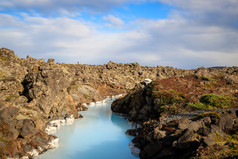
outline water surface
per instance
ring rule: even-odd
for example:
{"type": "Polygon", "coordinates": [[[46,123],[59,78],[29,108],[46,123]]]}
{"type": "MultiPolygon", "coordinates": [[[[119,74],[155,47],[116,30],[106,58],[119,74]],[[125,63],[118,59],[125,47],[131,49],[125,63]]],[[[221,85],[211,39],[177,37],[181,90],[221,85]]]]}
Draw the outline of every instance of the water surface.
{"type": "Polygon", "coordinates": [[[130,149],[128,146],[129,142],[134,138],[125,134],[126,130],[132,127],[125,118],[119,115],[112,113],[110,106],[111,106],[112,101],[107,102],[107,103],[94,106],[88,106],[89,110],[84,112],[80,112],[85,118],[75,120],[72,125],[67,125],[61,126],[59,131],[55,134],[59,139],[59,145],[56,149],[50,150],[44,153],[39,156],[40,159],[134,159],[139,157],[132,154],[130,149]]]}

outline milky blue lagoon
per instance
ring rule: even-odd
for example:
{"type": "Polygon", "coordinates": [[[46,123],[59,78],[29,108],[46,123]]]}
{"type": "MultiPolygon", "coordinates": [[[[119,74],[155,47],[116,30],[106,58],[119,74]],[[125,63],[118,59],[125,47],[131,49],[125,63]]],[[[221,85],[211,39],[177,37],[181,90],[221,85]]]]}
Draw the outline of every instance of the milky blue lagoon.
{"type": "Polygon", "coordinates": [[[134,159],[139,157],[132,154],[128,144],[134,138],[125,134],[126,130],[132,127],[125,118],[119,115],[112,113],[110,106],[111,106],[112,101],[103,104],[92,106],[88,106],[89,110],[84,112],[80,112],[85,118],[75,120],[72,125],[67,125],[61,126],[59,131],[53,135],[59,136],[59,147],[55,149],[47,151],[39,156],[40,159],[134,159]]]}

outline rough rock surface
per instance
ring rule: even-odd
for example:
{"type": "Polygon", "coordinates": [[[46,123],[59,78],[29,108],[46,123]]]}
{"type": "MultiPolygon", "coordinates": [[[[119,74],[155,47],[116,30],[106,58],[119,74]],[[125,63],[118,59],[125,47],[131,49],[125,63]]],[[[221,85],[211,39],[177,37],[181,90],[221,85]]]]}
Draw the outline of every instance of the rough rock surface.
{"type": "MultiPolygon", "coordinates": [[[[228,81],[221,75],[217,71],[217,76],[215,75],[208,81],[203,76],[199,77],[196,73],[192,75],[190,75],[183,77],[172,77],[155,81],[150,84],[145,86],[141,85],[137,87],[130,91],[127,95],[122,98],[118,99],[112,103],[112,111],[120,113],[127,114],[129,121],[140,122],[147,121],[150,119],[166,118],[167,114],[168,115],[179,113],[186,111],[188,112],[209,109],[213,109],[213,107],[217,109],[226,108],[233,106],[238,106],[238,101],[237,97],[238,91],[238,84],[232,84],[228,81]]],[[[229,75],[233,76],[234,75],[238,76],[238,72],[237,68],[229,75]]]]}
{"type": "Polygon", "coordinates": [[[188,158],[192,157],[203,158],[212,158],[233,157],[237,155],[237,132],[238,128],[235,122],[238,118],[236,114],[238,108],[234,109],[230,109],[229,111],[223,110],[216,111],[216,113],[222,115],[218,118],[214,117],[203,117],[199,119],[189,119],[185,117],[165,123],[159,122],[154,120],[152,121],[144,122],[139,128],[135,129],[132,135],[137,134],[133,141],[135,145],[141,149],[140,158],[144,159],[163,158],[188,158]],[[231,122],[229,129],[222,127],[227,124],[223,120],[230,120],[231,122]],[[222,153],[217,152],[216,147],[219,146],[222,153]],[[227,144],[234,145],[230,149],[227,144]],[[182,123],[183,127],[180,126],[182,123]]]}
{"type": "Polygon", "coordinates": [[[231,82],[223,77],[237,76],[237,69],[232,71],[228,70],[226,75],[215,74],[211,77],[207,77],[203,75],[195,74],[182,77],[172,77],[155,81],[148,85],[143,86],[139,86],[133,90],[127,95],[117,100],[112,103],[112,110],[115,112],[126,114],[128,120],[140,123],[140,127],[128,130],[126,133],[137,137],[131,141],[140,149],[140,158],[145,159],[170,158],[229,158],[235,158],[238,154],[238,127],[237,123],[238,119],[238,100],[237,96],[238,90],[238,86],[235,82],[231,82]]]}
{"type": "MultiPolygon", "coordinates": [[[[75,118],[80,117],[78,110],[84,110],[88,109],[83,104],[101,100],[108,96],[129,92],[130,89],[144,86],[140,84],[147,78],[154,80],[159,79],[165,79],[169,77],[184,77],[189,75],[193,75],[199,78],[204,77],[203,84],[209,84],[209,77],[220,74],[225,81],[230,85],[234,85],[238,83],[236,67],[219,69],[211,69],[202,68],[191,70],[176,69],[171,67],[147,67],[141,66],[137,63],[121,64],[110,62],[104,65],[93,65],[65,64],[55,63],[54,59],[50,59],[46,62],[42,59],[35,59],[29,56],[26,59],[20,58],[11,50],[2,47],[0,50],[0,158],[12,157],[18,158],[35,155],[44,151],[52,147],[49,143],[56,141],[55,136],[45,133],[46,124],[53,120],[65,118],[73,115],[75,118]]],[[[154,109],[151,107],[152,97],[151,92],[148,88],[148,91],[143,91],[138,93],[138,100],[130,109],[131,119],[139,119],[142,121],[157,117],[158,113],[153,113],[154,109]]],[[[165,135],[163,131],[157,130],[160,137],[165,135]]],[[[127,108],[117,110],[127,114],[127,108]]],[[[222,121],[225,123],[229,122],[229,119],[222,121]]],[[[130,101],[131,97],[126,100],[130,101]]]]}

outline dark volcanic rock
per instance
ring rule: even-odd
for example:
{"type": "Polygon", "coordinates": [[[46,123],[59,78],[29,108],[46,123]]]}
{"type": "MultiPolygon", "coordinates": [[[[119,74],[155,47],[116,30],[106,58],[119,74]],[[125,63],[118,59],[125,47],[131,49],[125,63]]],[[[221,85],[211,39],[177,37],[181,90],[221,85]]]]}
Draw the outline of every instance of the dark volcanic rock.
{"type": "MultiPolygon", "coordinates": [[[[25,156],[31,157],[35,153],[40,153],[48,149],[48,143],[56,137],[46,134],[45,132],[46,124],[52,120],[64,118],[73,115],[75,118],[82,117],[77,111],[88,110],[83,104],[102,100],[108,96],[129,92],[130,89],[137,88],[128,95],[116,101],[112,105],[112,110],[118,112],[128,114],[128,120],[142,122],[153,119],[158,120],[161,112],[158,109],[163,101],[154,98],[153,86],[149,85],[143,85],[144,79],[149,77],[151,80],[164,79],[161,83],[167,85],[180,84],[181,89],[189,88],[189,91],[196,90],[197,96],[204,94],[204,90],[208,93],[211,91],[219,93],[235,92],[234,97],[238,98],[235,84],[238,84],[238,78],[237,67],[224,68],[218,69],[208,68],[210,69],[201,68],[193,70],[183,70],[170,67],[147,67],[141,66],[137,63],[124,64],[111,62],[105,65],[58,64],[52,58],[46,62],[42,59],[35,59],[29,56],[25,59],[21,59],[15,55],[13,51],[2,47],[0,50],[0,158],[8,157],[17,158],[25,156]],[[165,80],[170,77],[185,77],[192,76],[198,80],[190,79],[174,78],[169,82],[165,80]],[[217,83],[211,80],[212,76],[221,75],[216,79],[217,83]],[[216,87],[220,88],[220,85],[226,85],[222,89],[207,89],[216,87]]],[[[131,130],[130,134],[139,134],[135,140],[138,142],[138,146],[143,149],[142,145],[159,144],[153,141],[158,141],[165,147],[160,150],[160,143],[155,150],[157,153],[150,154],[142,150],[142,154],[148,155],[153,158],[173,156],[173,152],[170,153],[167,141],[171,144],[188,128],[193,124],[192,131],[198,131],[205,136],[210,131],[202,130],[197,130],[201,125],[191,120],[190,122],[172,126],[158,127],[157,122],[151,124],[147,123],[146,130],[139,128],[135,130],[131,130]],[[176,134],[170,138],[166,136],[176,134]]],[[[233,118],[238,114],[236,111],[232,117],[232,123],[230,118],[224,118],[220,121],[216,119],[202,121],[212,132],[218,130],[213,126],[209,127],[211,123],[219,125],[224,128],[226,132],[233,132],[237,126],[238,120],[233,118]]],[[[191,95],[196,101],[197,97],[191,95]]],[[[179,95],[184,101],[185,97],[179,95]]],[[[153,146],[148,146],[148,150],[153,146]]],[[[187,91],[189,98],[191,96],[187,91]]],[[[173,105],[170,110],[172,112],[173,105]]]]}
{"type": "MultiPolygon", "coordinates": [[[[156,158],[188,158],[193,157],[199,154],[199,150],[203,148],[207,151],[215,146],[220,146],[221,149],[225,149],[227,144],[222,145],[217,143],[217,140],[226,140],[227,136],[228,135],[224,133],[229,129],[223,127],[219,124],[223,117],[227,117],[229,115],[221,115],[221,119],[218,119],[218,123],[213,123],[209,122],[209,118],[205,117],[195,121],[185,118],[168,122],[169,123],[163,123],[156,121],[149,122],[145,122],[138,128],[133,130],[133,134],[137,134],[133,142],[135,145],[141,149],[140,157],[143,159],[156,158]],[[185,124],[187,126],[178,126],[181,124],[185,124]],[[180,127],[180,130],[175,128],[180,127]],[[208,122],[211,124],[207,125],[207,123],[208,122]]],[[[234,125],[228,130],[234,130],[234,125]]],[[[230,118],[234,119],[238,118],[236,117],[229,116],[230,118]]],[[[222,109],[218,112],[222,114],[222,109]]]]}
{"type": "MultiPolygon", "coordinates": [[[[213,77],[217,79],[214,79],[208,76],[211,70],[203,69],[198,69],[193,76],[179,77],[175,77],[159,80],[151,83],[143,88],[139,87],[132,91],[124,97],[113,102],[112,107],[112,111],[123,113],[127,116],[129,120],[141,123],[140,127],[136,129],[127,131],[133,134],[137,134],[133,142],[141,150],[140,155],[141,158],[185,158],[198,157],[214,158],[214,156],[234,156],[237,151],[237,147],[229,148],[224,144],[230,140],[238,142],[236,135],[238,134],[237,119],[237,110],[238,102],[236,94],[237,89],[237,85],[229,83],[222,77],[213,77]]],[[[237,75],[235,71],[233,73],[237,75]]]]}

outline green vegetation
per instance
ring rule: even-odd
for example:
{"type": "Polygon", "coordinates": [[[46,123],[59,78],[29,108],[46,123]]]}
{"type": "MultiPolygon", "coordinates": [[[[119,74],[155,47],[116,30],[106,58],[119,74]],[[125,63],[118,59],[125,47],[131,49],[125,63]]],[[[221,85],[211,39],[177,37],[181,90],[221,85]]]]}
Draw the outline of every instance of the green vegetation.
{"type": "Polygon", "coordinates": [[[212,94],[207,94],[205,95],[200,98],[200,102],[208,106],[210,106],[220,108],[228,108],[232,106],[233,102],[233,97],[229,96],[224,96],[212,94]]]}
{"type": "Polygon", "coordinates": [[[2,61],[6,61],[7,57],[4,57],[0,56],[0,58],[2,61]]]}
{"type": "Polygon", "coordinates": [[[238,155],[238,134],[237,130],[234,134],[230,135],[228,135],[224,136],[219,134],[220,133],[215,133],[216,137],[215,140],[221,147],[222,145],[222,149],[219,151],[214,151],[217,153],[216,157],[219,158],[226,158],[228,157],[233,158],[233,157],[238,155]],[[229,146],[228,143],[233,144],[233,146],[229,146]]]}
{"type": "Polygon", "coordinates": [[[8,101],[9,101],[14,98],[18,98],[20,96],[18,95],[10,95],[8,96],[7,96],[5,100],[8,101]]]}
{"type": "Polygon", "coordinates": [[[215,83],[216,80],[210,77],[204,76],[203,79],[209,81],[214,81],[215,83]]]}
{"type": "Polygon", "coordinates": [[[158,110],[159,113],[163,113],[164,111],[175,112],[176,112],[177,108],[175,105],[170,105],[172,106],[166,105],[162,106],[160,106],[158,110]]]}
{"type": "Polygon", "coordinates": [[[208,117],[213,118],[220,119],[220,114],[216,112],[207,112],[197,115],[195,119],[193,120],[198,120],[204,118],[204,117],[208,117]]]}
{"type": "Polygon", "coordinates": [[[7,157],[5,156],[11,153],[12,155],[12,151],[14,148],[11,141],[7,138],[2,136],[0,136],[1,147],[0,148],[0,158],[2,159],[6,159],[7,157]]]}
{"type": "Polygon", "coordinates": [[[195,102],[197,103],[189,103],[188,106],[193,109],[198,110],[203,110],[207,109],[207,106],[204,104],[200,102],[195,102]]]}
{"type": "Polygon", "coordinates": [[[209,88],[214,86],[214,84],[212,83],[206,83],[204,86],[209,88]]]}
{"type": "Polygon", "coordinates": [[[154,98],[159,98],[159,104],[160,106],[172,104],[177,103],[182,103],[184,100],[184,96],[182,94],[171,89],[170,90],[166,91],[168,90],[160,91],[153,91],[152,94],[154,98]]]}
{"type": "Polygon", "coordinates": [[[157,98],[157,102],[156,103],[158,108],[158,112],[160,113],[167,112],[173,113],[178,111],[183,104],[185,100],[185,98],[183,94],[174,90],[170,89],[171,90],[167,90],[159,91],[153,90],[152,94],[153,98],[157,98]]]}
{"type": "Polygon", "coordinates": [[[188,103],[188,106],[193,109],[196,110],[211,110],[219,108],[228,108],[232,106],[234,98],[230,96],[224,96],[212,94],[205,94],[207,95],[203,95],[200,99],[200,102],[192,103],[188,103]]]}
{"type": "Polygon", "coordinates": [[[203,95],[200,99],[200,102],[192,103],[188,103],[188,106],[193,109],[196,110],[211,110],[221,108],[228,108],[232,106],[234,98],[230,96],[224,96],[212,94],[205,94],[207,95],[203,95]]]}
{"type": "Polygon", "coordinates": [[[88,94],[84,94],[84,97],[87,98],[92,98],[92,96],[88,94]]]}

